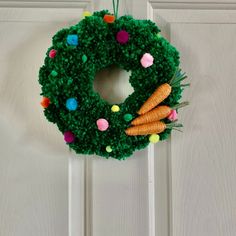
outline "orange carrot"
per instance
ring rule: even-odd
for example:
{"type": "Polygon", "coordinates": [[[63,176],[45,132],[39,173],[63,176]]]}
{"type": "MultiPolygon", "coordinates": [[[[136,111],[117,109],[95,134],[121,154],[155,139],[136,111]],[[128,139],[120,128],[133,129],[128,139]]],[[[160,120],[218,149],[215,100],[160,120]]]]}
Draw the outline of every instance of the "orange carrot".
{"type": "Polygon", "coordinates": [[[167,83],[163,83],[165,84],[160,85],[141,107],[138,112],[139,115],[142,115],[146,113],[151,110],[159,104],[169,96],[171,92],[171,86],[167,83]]]}
{"type": "Polygon", "coordinates": [[[130,127],[129,128],[125,130],[126,134],[130,136],[142,135],[155,134],[163,132],[166,128],[166,124],[164,122],[160,121],[154,121],[156,122],[147,123],[149,124],[144,124],[136,126],[130,127]]]}
{"type": "Polygon", "coordinates": [[[172,90],[172,88],[182,86],[189,86],[189,84],[181,85],[180,82],[187,78],[186,74],[181,72],[181,69],[178,69],[178,67],[170,81],[159,86],[154,92],[141,107],[138,112],[139,115],[142,115],[146,113],[151,110],[167,98],[170,94],[172,90]]]}
{"type": "Polygon", "coordinates": [[[162,106],[158,106],[158,107],[134,119],[131,123],[133,125],[138,125],[148,123],[155,121],[158,121],[163,119],[167,117],[171,112],[171,108],[169,106],[163,105],[162,106]]]}
{"type": "Polygon", "coordinates": [[[160,121],[156,121],[154,122],[153,122],[145,124],[134,126],[127,128],[125,131],[128,136],[134,136],[141,135],[156,134],[161,133],[166,129],[173,129],[171,128],[178,130],[176,127],[183,127],[182,124],[179,124],[174,122],[166,124],[164,122],[160,121]]]}
{"type": "Polygon", "coordinates": [[[181,108],[185,106],[189,105],[189,102],[185,102],[187,101],[180,103],[170,107],[165,105],[162,105],[158,106],[150,111],[134,119],[131,123],[133,125],[137,125],[149,123],[154,121],[158,121],[163,119],[167,117],[171,112],[171,110],[173,110],[181,108]]]}

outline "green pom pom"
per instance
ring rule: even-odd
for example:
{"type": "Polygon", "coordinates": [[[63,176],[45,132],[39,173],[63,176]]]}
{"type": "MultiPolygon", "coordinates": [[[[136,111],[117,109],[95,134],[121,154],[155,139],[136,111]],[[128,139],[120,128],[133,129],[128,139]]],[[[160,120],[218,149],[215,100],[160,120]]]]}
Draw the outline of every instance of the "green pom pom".
{"type": "Polygon", "coordinates": [[[106,152],[111,153],[112,151],[112,150],[111,146],[106,146],[106,152]]]}
{"type": "Polygon", "coordinates": [[[126,122],[130,122],[133,118],[134,117],[130,114],[125,114],[124,117],[123,117],[126,122]]]}
{"type": "Polygon", "coordinates": [[[85,54],[82,56],[82,60],[84,64],[87,60],[87,56],[85,54]]]}
{"type": "Polygon", "coordinates": [[[54,78],[55,77],[59,74],[54,70],[51,72],[51,74],[54,78]]]}

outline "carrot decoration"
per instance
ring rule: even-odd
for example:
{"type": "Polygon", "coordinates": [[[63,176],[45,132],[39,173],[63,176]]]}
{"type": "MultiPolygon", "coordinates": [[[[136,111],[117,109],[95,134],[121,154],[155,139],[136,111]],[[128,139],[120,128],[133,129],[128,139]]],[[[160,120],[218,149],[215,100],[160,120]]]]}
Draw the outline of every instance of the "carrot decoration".
{"type": "Polygon", "coordinates": [[[176,87],[175,86],[180,84],[180,82],[186,78],[187,78],[183,72],[182,74],[180,69],[177,69],[173,77],[170,81],[169,83],[165,83],[159,86],[154,92],[141,107],[138,112],[139,115],[142,115],[150,111],[151,110],[167,98],[170,94],[172,90],[172,87],[176,87]]]}
{"type": "Polygon", "coordinates": [[[130,127],[127,129],[125,131],[128,136],[146,135],[151,134],[157,134],[162,133],[165,129],[169,128],[170,129],[174,127],[183,127],[181,126],[183,125],[174,123],[166,124],[164,122],[160,121],[154,121],[156,122],[151,122],[151,123],[134,126],[130,127]]]}
{"type": "Polygon", "coordinates": [[[169,96],[171,92],[171,86],[167,83],[160,85],[148,99],[142,106],[138,112],[139,115],[142,115],[153,109],[153,108],[159,104],[169,96]]]}
{"type": "Polygon", "coordinates": [[[182,102],[184,103],[176,104],[176,105],[171,107],[164,105],[159,106],[152,110],[134,119],[131,123],[133,125],[137,125],[149,123],[154,121],[158,121],[163,119],[169,116],[171,112],[171,110],[180,108],[185,106],[189,104],[188,102],[182,102]]]}
{"type": "Polygon", "coordinates": [[[171,112],[171,108],[165,105],[161,106],[159,106],[156,108],[134,119],[131,123],[133,125],[137,125],[149,123],[154,121],[158,121],[163,119],[167,117],[171,112]]]}

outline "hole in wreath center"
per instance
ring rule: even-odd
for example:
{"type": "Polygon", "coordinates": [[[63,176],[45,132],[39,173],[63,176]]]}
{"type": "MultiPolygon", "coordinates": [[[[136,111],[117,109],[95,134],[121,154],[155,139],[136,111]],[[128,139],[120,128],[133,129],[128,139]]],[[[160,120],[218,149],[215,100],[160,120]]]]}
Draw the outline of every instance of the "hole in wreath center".
{"type": "Polygon", "coordinates": [[[98,72],[97,73],[94,80],[94,91],[98,93],[103,99],[112,104],[116,104],[123,103],[126,98],[131,94],[132,94],[134,90],[130,83],[129,82],[129,78],[132,72],[128,72],[122,69],[115,65],[110,66],[103,69],[98,72]]]}

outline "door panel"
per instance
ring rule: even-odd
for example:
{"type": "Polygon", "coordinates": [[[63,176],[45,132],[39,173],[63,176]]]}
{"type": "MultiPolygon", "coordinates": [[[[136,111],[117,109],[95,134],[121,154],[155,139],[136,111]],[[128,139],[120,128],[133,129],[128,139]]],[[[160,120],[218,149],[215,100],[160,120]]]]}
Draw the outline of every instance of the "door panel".
{"type": "MultiPolygon", "coordinates": [[[[0,236],[54,236],[63,236],[68,235],[68,158],[76,156],[69,152],[63,141],[63,137],[58,131],[55,125],[48,123],[45,119],[40,103],[40,87],[38,83],[38,71],[43,62],[47,48],[51,45],[51,38],[56,31],[77,21],[85,7],[85,3],[71,5],[46,3],[41,5],[32,3],[15,3],[16,6],[0,2],[0,108],[1,112],[0,117],[0,187],[1,191],[0,198],[0,236]]],[[[83,180],[83,158],[77,162],[77,174],[76,179],[83,180]]],[[[83,217],[78,217],[77,225],[83,225],[83,217]]],[[[78,185],[77,189],[83,197],[83,186],[78,185]]]]}
{"type": "MultiPolygon", "coordinates": [[[[169,207],[169,202],[168,195],[169,191],[168,178],[169,174],[167,154],[169,146],[167,142],[161,144],[153,145],[144,150],[136,152],[133,156],[124,161],[119,161],[112,159],[104,160],[103,158],[94,156],[85,156],[86,161],[85,178],[85,231],[87,236],[121,236],[142,236],[144,235],[155,236],[155,230],[163,236],[168,235],[169,217],[168,211],[169,207]],[[156,199],[155,197],[155,191],[159,190],[156,199]],[[156,229],[156,222],[158,218],[158,229],[156,229]],[[158,179],[158,181],[153,180],[158,179]]],[[[128,75],[124,73],[119,74],[113,73],[109,74],[109,79],[101,77],[107,73],[102,73],[96,81],[96,89],[102,96],[106,98],[107,92],[114,87],[119,88],[119,96],[110,92],[108,100],[112,101],[118,97],[125,99],[131,90],[124,81],[124,79],[128,80],[128,75]]],[[[136,17],[140,19],[142,14],[147,19],[147,2],[143,1],[121,1],[119,15],[128,14],[132,14],[135,8],[136,17]]],[[[111,2],[107,1],[94,1],[95,10],[106,9],[112,10],[111,2]]],[[[72,197],[77,188],[75,182],[70,190],[72,197]]],[[[71,183],[77,181],[72,178],[71,183]]],[[[71,236],[75,236],[77,234],[71,234],[71,236]]]]}
{"type": "Polygon", "coordinates": [[[182,118],[185,125],[185,131],[183,135],[177,133],[173,135],[172,152],[173,174],[173,203],[174,231],[176,235],[193,235],[220,235],[234,235],[236,230],[236,201],[236,191],[235,184],[236,174],[235,170],[236,164],[235,134],[236,130],[236,125],[235,121],[236,109],[233,104],[236,99],[236,94],[234,91],[236,87],[236,82],[235,77],[236,69],[232,62],[234,61],[236,54],[235,42],[234,38],[236,35],[236,25],[224,24],[209,24],[173,25],[171,30],[173,38],[173,42],[183,51],[183,61],[186,69],[191,76],[191,89],[186,93],[186,97],[191,100],[191,106],[182,113],[182,118]]]}
{"type": "Polygon", "coordinates": [[[92,235],[96,236],[105,235],[112,235],[116,236],[123,235],[148,235],[148,188],[147,181],[148,177],[147,156],[147,151],[139,151],[134,157],[127,161],[107,160],[101,160],[101,158],[94,158],[92,162],[92,204],[91,202],[92,210],[92,235]]]}
{"type": "MultiPolygon", "coordinates": [[[[86,161],[85,176],[85,229],[86,235],[103,236],[118,235],[136,235],[149,235],[149,229],[150,225],[149,218],[149,214],[153,215],[153,205],[150,213],[149,204],[150,192],[154,187],[154,181],[148,181],[154,178],[150,174],[150,169],[153,166],[149,166],[150,161],[154,159],[154,152],[150,153],[148,149],[135,153],[131,158],[124,161],[119,161],[112,159],[107,160],[100,157],[93,156],[85,157],[86,161]]],[[[96,90],[100,92],[101,96],[106,98],[107,92],[114,87],[118,87],[119,94],[110,93],[108,100],[112,101],[115,99],[124,100],[132,91],[124,80],[128,80],[128,74],[124,73],[114,73],[109,74],[109,79],[101,78],[107,73],[102,73],[96,80],[96,90]]],[[[121,1],[120,9],[119,11],[120,15],[131,12],[132,6],[130,1],[121,1]]],[[[107,8],[112,11],[110,2],[104,1],[93,2],[96,10],[107,8]]],[[[76,183],[71,187],[71,196],[76,190],[76,183]]],[[[77,234],[71,234],[72,236],[77,234]]]]}
{"type": "Polygon", "coordinates": [[[184,100],[190,100],[190,106],[180,112],[180,119],[184,125],[184,133],[173,132],[170,147],[172,193],[171,214],[173,218],[170,230],[173,236],[184,236],[191,235],[196,236],[235,235],[236,215],[236,195],[235,180],[236,174],[235,170],[236,162],[235,134],[236,124],[235,118],[236,110],[233,103],[236,99],[234,91],[236,87],[234,59],[236,55],[235,39],[236,33],[236,4],[185,3],[181,4],[175,3],[160,3],[152,1],[149,8],[154,17],[164,30],[164,35],[170,38],[171,43],[180,50],[182,66],[188,75],[192,86],[184,94],[184,100]]]}

